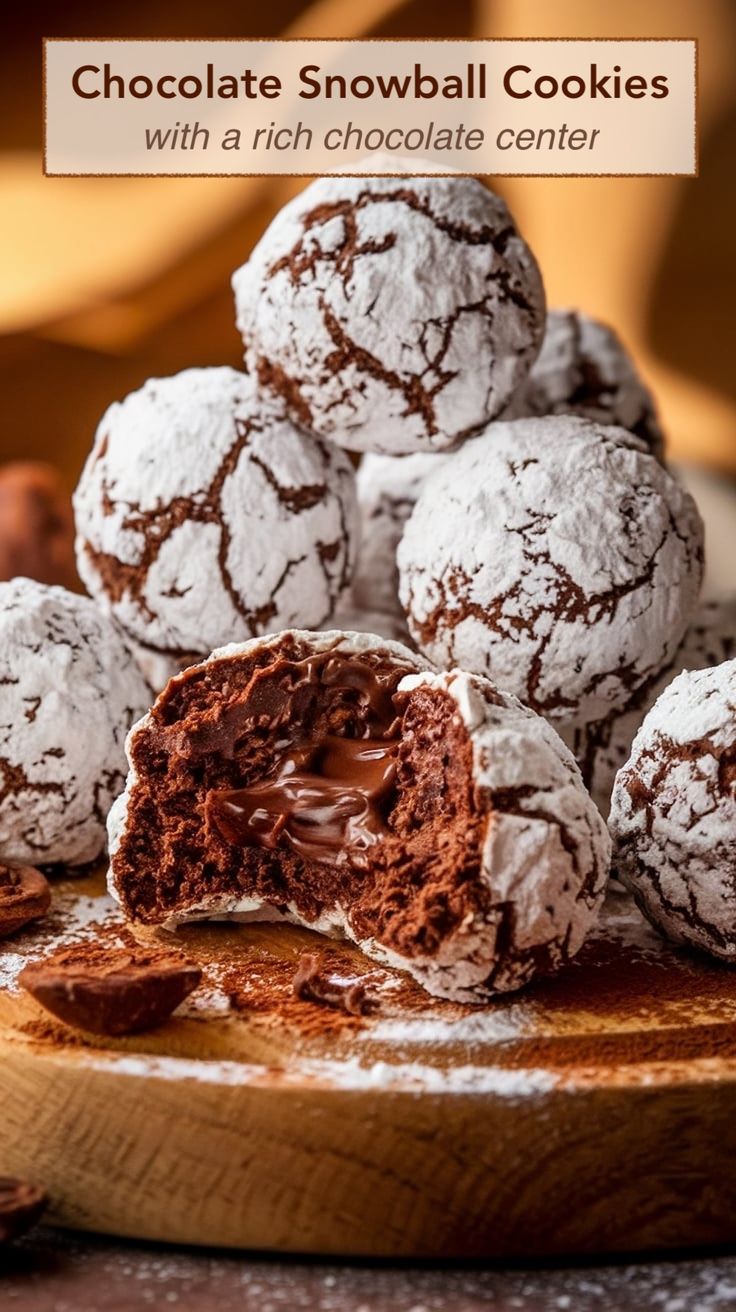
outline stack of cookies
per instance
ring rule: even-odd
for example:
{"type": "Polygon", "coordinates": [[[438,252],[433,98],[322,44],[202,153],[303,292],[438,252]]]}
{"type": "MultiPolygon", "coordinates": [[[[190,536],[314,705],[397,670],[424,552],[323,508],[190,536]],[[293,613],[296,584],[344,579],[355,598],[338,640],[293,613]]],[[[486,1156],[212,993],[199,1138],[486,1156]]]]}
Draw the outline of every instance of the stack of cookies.
{"type": "Polygon", "coordinates": [[[279,213],[233,282],[246,369],[202,368],[151,381],[105,413],[76,493],[77,567],[93,601],[17,580],[0,600],[0,628],[29,665],[21,686],[2,684],[6,788],[0,799],[0,860],[78,863],[97,853],[109,804],[110,886],[132,925],[174,925],[198,918],[283,919],[356,941],[368,956],[408,971],[435,995],[478,1003],[565,964],[579,948],[598,915],[610,867],[609,800],[616,869],[663,932],[726,956],[736,953],[736,914],[730,886],[736,840],[736,612],[730,605],[700,609],[704,530],[694,502],[668,469],[653,401],[613,331],[578,312],[547,311],[539,268],[502,201],[473,178],[329,178],[316,181],[279,213]],[[143,678],[160,693],[128,737],[128,784],[120,790],[120,736],[149,704],[143,678]],[[62,676],[67,694],[57,740],[45,726],[62,676]],[[75,842],[45,815],[73,812],[75,842]],[[667,685],[682,668],[717,668],[667,685]]]}

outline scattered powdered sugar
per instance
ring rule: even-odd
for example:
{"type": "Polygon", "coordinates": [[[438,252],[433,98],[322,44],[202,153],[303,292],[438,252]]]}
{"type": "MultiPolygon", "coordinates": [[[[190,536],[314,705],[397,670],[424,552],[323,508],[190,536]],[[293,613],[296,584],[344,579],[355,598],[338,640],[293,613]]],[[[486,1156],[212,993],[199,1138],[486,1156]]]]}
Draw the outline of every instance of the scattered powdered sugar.
{"type": "Polygon", "coordinates": [[[48,915],[12,938],[13,950],[7,950],[0,941],[0,988],[12,992],[19,992],[17,977],[24,966],[43,957],[52,950],[74,946],[87,940],[97,943],[101,929],[105,930],[105,942],[111,946],[122,945],[126,938],[126,929],[120,910],[109,895],[94,896],[78,893],[72,888],[57,889],[52,884],[52,906],[48,915]],[[119,936],[115,932],[115,927],[119,928],[119,936]]]}
{"type": "Polygon", "coordinates": [[[314,1083],[344,1090],[386,1090],[436,1094],[492,1094],[502,1097],[524,1097],[554,1088],[557,1081],[553,1075],[543,1070],[507,1069],[494,1066],[458,1065],[445,1069],[416,1062],[401,1064],[383,1061],[364,1061],[357,1057],[340,1060],[322,1060],[302,1058],[292,1067],[286,1066],[277,1070],[243,1062],[144,1055],[85,1053],[82,1059],[90,1069],[127,1077],[178,1081],[185,1080],[226,1087],[263,1084],[274,1085],[314,1083]]]}

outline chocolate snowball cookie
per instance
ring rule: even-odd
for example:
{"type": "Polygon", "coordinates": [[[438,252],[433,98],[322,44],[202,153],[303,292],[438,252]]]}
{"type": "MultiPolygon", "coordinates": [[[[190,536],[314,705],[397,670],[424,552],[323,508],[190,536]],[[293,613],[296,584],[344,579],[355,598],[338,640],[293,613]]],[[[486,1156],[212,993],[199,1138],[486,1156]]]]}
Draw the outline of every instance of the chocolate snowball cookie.
{"type": "Polygon", "coordinates": [[[189,369],[173,377],[151,380],[105,413],[74,498],[79,572],[92,595],[148,650],[175,659],[292,624],[322,625],[349,583],[359,533],[354,473],[347,457],[335,447],[300,433],[258,394],[253,380],[230,368],[189,369]]]}
{"type": "Polygon", "coordinates": [[[642,911],[665,936],[680,944],[696,947],[730,962],[736,959],[736,659],[707,670],[681,673],[658,699],[635,738],[630,759],[615,779],[609,824],[614,844],[614,864],[618,875],[632,891],[642,911]]]}
{"type": "Polygon", "coordinates": [[[495,423],[463,447],[426,481],[399,545],[400,595],[413,637],[424,654],[442,669],[455,665],[485,675],[546,717],[568,725],[600,720],[612,709],[624,706],[636,689],[671,660],[697,603],[703,568],[703,527],[693,500],[632,434],[570,415],[495,423]]]}
{"type": "Polygon", "coordinates": [[[108,808],[123,786],[125,775],[124,735],[150,704],[150,692],[117,626],[87,598],[21,578],[0,585],[0,861],[11,865],[84,864],[96,858],[104,847],[108,808]]]}
{"type": "Polygon", "coordinates": [[[369,453],[363,457],[357,472],[357,491],[361,522],[360,548],[351,588],[353,606],[381,610],[405,620],[398,594],[398,574],[396,552],[406,522],[412,511],[424,482],[448,457],[441,454],[420,453],[402,457],[386,456],[369,453]]]}
{"type": "Polygon", "coordinates": [[[572,756],[549,725],[483,679],[456,672],[432,675],[408,649],[367,634],[288,632],[215,652],[206,662],[174,678],[129,738],[130,771],[126,791],[110,813],[111,889],[132,921],[170,926],[203,918],[288,920],[329,935],[349,937],[371,957],[408,971],[433,994],[471,1002],[521,986],[537,972],[553,970],[576,952],[597,913],[607,875],[609,847],[605,826],[585,791],[572,756]]]}
{"type": "Polygon", "coordinates": [[[548,313],[544,339],[540,353],[527,379],[504,413],[503,418],[536,417],[552,414],[573,413],[605,424],[623,427],[642,439],[650,451],[659,459],[663,458],[664,442],[653,397],[638,375],[633,362],[615,333],[609,326],[577,310],[553,310],[548,313]]]}
{"type": "Polygon", "coordinates": [[[238,326],[244,340],[246,368],[279,397],[296,423],[351,450],[397,454],[451,448],[500,412],[524,378],[539,349],[544,328],[544,293],[536,261],[518,233],[503,201],[475,179],[459,176],[440,178],[325,177],[314,182],[279,212],[247,261],[233,276],[238,326]]]}
{"type": "Polygon", "coordinates": [[[375,635],[385,639],[414,647],[403,614],[364,609],[351,603],[341,603],[328,625],[324,626],[323,630],[365,633],[375,635]]]}
{"type": "Polygon", "coordinates": [[[736,597],[709,601],[702,604],[686,632],[673,660],[664,671],[645,683],[622,711],[614,711],[603,721],[568,731],[562,725],[558,729],[578,760],[585,783],[603,815],[607,817],[615,777],[630,755],[633,740],[645,717],[665,688],[684,670],[696,670],[719,664],[736,656],[736,597]]]}

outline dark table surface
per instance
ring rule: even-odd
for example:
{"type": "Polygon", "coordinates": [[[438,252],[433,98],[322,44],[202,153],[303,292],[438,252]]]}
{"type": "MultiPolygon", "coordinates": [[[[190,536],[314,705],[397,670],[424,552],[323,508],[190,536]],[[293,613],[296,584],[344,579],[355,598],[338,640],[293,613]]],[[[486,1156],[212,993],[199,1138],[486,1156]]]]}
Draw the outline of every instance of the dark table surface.
{"type": "Polygon", "coordinates": [[[736,1306],[736,1255],[719,1253],[678,1259],[627,1260],[532,1268],[393,1266],[236,1255],[115,1241],[40,1228],[0,1256],[0,1308],[13,1312],[137,1312],[152,1308],[170,1308],[177,1312],[299,1312],[470,1312],[491,1308],[501,1312],[669,1312],[714,1312],[736,1306]]]}

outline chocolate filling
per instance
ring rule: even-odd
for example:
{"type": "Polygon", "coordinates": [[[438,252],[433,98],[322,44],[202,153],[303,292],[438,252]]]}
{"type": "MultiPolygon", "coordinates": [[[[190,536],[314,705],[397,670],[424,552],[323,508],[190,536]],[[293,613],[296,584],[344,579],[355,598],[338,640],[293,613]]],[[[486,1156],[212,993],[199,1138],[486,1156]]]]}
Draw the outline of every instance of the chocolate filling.
{"type": "Polygon", "coordinates": [[[380,650],[351,656],[338,647],[317,653],[296,639],[286,638],[247,657],[226,658],[186,673],[169,686],[152,711],[152,724],[137,735],[132,752],[139,779],[129,798],[128,825],[112,864],[126,911],[140,921],[157,923],[215,897],[226,903],[257,898],[281,913],[293,908],[309,923],[340,905],[356,938],[372,938],[405,955],[432,954],[459,923],[486,908],[487,893],[478,878],[483,825],[474,803],[471,744],[453,700],[443,692],[423,687],[397,695],[397,684],[413,667],[380,650]]]}
{"type": "Polygon", "coordinates": [[[245,847],[287,848],[307,860],[366,867],[368,849],[390,834],[386,820],[395,796],[398,719],[391,688],[397,682],[355,662],[327,652],[296,662],[281,662],[254,677],[254,689],[247,704],[258,698],[258,683],[275,680],[288,699],[275,715],[274,730],[279,734],[274,772],[268,779],[234,790],[212,790],[206,799],[206,819],[227,842],[245,847]],[[298,694],[322,697],[326,724],[341,704],[361,706],[362,732],[354,738],[309,729],[309,717],[302,721],[287,748],[283,750],[284,711],[298,694]]]}

